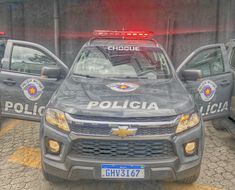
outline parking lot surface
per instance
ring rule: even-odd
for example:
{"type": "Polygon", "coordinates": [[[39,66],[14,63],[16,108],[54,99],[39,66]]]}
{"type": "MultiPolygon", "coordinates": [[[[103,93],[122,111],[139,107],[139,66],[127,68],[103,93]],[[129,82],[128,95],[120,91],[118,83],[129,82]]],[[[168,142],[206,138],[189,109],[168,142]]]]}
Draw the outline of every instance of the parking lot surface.
{"type": "Polygon", "coordinates": [[[152,182],[127,182],[105,181],[91,181],[67,182],[60,184],[53,184],[46,181],[43,177],[41,171],[39,141],[39,123],[17,120],[5,119],[2,123],[0,134],[0,190],[18,190],[16,189],[46,190],[107,190],[111,189],[114,190],[118,189],[129,190],[135,189],[158,190],[216,190],[220,189],[229,190],[235,190],[235,140],[225,131],[219,131],[215,130],[210,122],[206,123],[206,142],[201,171],[198,181],[193,185],[187,185],[174,183],[152,182]]]}

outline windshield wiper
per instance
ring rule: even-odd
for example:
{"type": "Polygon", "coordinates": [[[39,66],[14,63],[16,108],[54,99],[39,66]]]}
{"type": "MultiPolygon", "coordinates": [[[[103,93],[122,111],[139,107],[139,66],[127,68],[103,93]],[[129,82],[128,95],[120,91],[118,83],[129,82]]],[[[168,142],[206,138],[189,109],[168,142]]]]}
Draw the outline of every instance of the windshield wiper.
{"type": "Polygon", "coordinates": [[[140,77],[136,76],[138,77],[126,76],[124,77],[112,77],[110,78],[117,79],[148,79],[148,77],[141,77],[143,76],[140,77]]]}
{"type": "Polygon", "coordinates": [[[148,79],[148,77],[139,76],[137,77],[128,77],[130,76],[124,78],[137,79],[148,79]]]}
{"type": "Polygon", "coordinates": [[[73,73],[73,75],[81,77],[90,78],[97,78],[97,77],[89,75],[85,75],[73,73]]]}

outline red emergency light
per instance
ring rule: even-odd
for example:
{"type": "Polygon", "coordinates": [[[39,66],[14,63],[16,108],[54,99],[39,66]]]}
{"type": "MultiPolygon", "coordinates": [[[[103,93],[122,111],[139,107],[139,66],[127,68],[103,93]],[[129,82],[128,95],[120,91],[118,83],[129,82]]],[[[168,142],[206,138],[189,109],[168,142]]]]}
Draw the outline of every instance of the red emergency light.
{"type": "Polygon", "coordinates": [[[139,39],[147,39],[152,38],[152,37],[154,33],[149,31],[116,31],[100,30],[95,30],[93,34],[94,34],[95,37],[108,38],[122,38],[139,39]]]}
{"type": "Polygon", "coordinates": [[[0,36],[6,35],[6,33],[1,31],[0,32],[0,36]]]}

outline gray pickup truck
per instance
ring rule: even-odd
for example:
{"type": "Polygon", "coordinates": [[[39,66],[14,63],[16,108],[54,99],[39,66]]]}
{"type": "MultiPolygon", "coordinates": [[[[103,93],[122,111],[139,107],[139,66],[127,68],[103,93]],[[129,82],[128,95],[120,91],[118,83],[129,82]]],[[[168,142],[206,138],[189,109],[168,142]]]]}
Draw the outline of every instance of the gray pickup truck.
{"type": "MultiPolygon", "coordinates": [[[[41,121],[40,133],[42,160],[42,171],[47,180],[57,182],[64,179],[73,180],[85,179],[114,180],[157,180],[178,181],[186,183],[193,183],[199,176],[204,144],[204,131],[203,120],[211,120],[221,118],[228,118],[233,124],[234,112],[233,108],[235,57],[235,41],[226,44],[217,44],[201,47],[189,55],[175,71],[170,60],[162,46],[152,39],[151,33],[138,31],[96,31],[93,37],[82,47],[70,69],[50,51],[38,44],[14,40],[9,40],[4,43],[4,52],[2,56],[0,74],[0,99],[1,117],[18,118],[28,120],[41,121]]],[[[230,126],[230,132],[235,128],[230,126]]]]}

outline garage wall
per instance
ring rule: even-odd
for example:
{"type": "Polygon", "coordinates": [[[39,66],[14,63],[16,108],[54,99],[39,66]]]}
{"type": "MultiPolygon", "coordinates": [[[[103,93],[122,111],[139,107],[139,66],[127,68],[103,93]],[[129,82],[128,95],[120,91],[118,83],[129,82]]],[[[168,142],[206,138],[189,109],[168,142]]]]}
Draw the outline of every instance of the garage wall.
{"type": "MultiPolygon", "coordinates": [[[[74,58],[80,48],[90,36],[93,29],[108,29],[119,30],[123,28],[133,30],[150,30],[154,31],[156,40],[166,48],[175,66],[179,65],[184,58],[195,49],[200,46],[218,42],[226,42],[231,38],[235,38],[235,0],[147,0],[149,1],[124,0],[58,0],[59,4],[60,36],[60,52],[62,60],[68,65],[71,65],[74,58]]],[[[7,30],[8,34],[13,38],[26,40],[40,43],[54,51],[54,35],[53,0],[18,0],[10,3],[8,2],[0,4],[0,22],[1,30],[7,30]]]]}
{"type": "Polygon", "coordinates": [[[7,5],[4,3],[0,3],[0,31],[6,31],[8,30],[7,23],[7,15],[6,17],[7,13],[7,5]]]}

